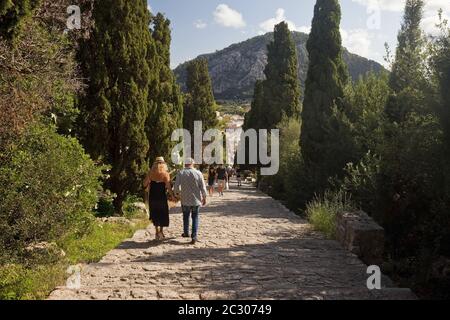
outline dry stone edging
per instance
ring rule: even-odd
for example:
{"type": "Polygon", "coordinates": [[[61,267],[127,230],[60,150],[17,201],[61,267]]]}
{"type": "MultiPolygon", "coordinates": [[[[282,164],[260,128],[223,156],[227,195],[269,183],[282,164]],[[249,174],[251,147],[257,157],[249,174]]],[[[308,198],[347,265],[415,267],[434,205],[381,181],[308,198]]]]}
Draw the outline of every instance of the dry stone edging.
{"type": "Polygon", "coordinates": [[[362,210],[357,212],[344,212],[337,215],[337,240],[343,245],[345,249],[355,254],[364,262],[368,265],[381,265],[383,261],[384,245],[385,240],[384,235],[384,229],[380,226],[362,210]]]}

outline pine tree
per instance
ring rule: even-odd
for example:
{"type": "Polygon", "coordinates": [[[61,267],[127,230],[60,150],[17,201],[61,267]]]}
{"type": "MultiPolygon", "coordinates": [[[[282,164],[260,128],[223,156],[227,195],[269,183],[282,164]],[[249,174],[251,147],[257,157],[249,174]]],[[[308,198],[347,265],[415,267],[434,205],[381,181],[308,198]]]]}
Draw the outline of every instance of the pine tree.
{"type": "Polygon", "coordinates": [[[346,154],[348,131],[346,127],[346,116],[343,109],[342,99],[344,95],[344,90],[349,78],[347,68],[343,60],[340,30],[341,11],[339,1],[335,0],[318,0],[315,6],[311,32],[307,44],[310,61],[306,82],[302,116],[301,145],[301,150],[306,169],[311,177],[311,192],[321,193],[326,186],[328,178],[332,177],[340,173],[348,160],[348,155],[346,154]]]}
{"type": "Polygon", "coordinates": [[[396,52],[395,60],[393,64],[389,83],[393,93],[389,98],[385,109],[386,115],[391,122],[401,123],[405,121],[408,114],[414,111],[421,113],[423,108],[423,97],[420,97],[420,92],[427,86],[427,82],[424,77],[426,70],[424,63],[426,59],[424,55],[425,40],[420,26],[422,21],[424,4],[423,0],[407,0],[404,15],[403,22],[398,37],[398,45],[396,52]]]}
{"type": "Polygon", "coordinates": [[[182,115],[183,111],[182,96],[181,92],[174,75],[170,67],[170,48],[171,40],[170,21],[161,14],[157,14],[153,21],[153,26],[152,35],[153,41],[150,45],[149,52],[154,52],[155,54],[149,56],[149,65],[155,72],[156,78],[151,80],[149,99],[149,103],[151,111],[150,115],[147,120],[147,132],[150,146],[149,153],[149,159],[153,159],[158,156],[163,156],[169,158],[171,149],[174,145],[171,141],[171,135],[174,130],[182,127],[182,115]]]}
{"type": "Polygon", "coordinates": [[[262,124],[264,128],[269,129],[275,128],[283,118],[283,115],[289,118],[300,118],[300,82],[298,76],[298,60],[296,48],[290,31],[286,22],[282,22],[274,27],[274,41],[268,45],[268,63],[264,71],[266,78],[263,84],[263,103],[262,124]]]}
{"type": "Polygon", "coordinates": [[[39,4],[40,0],[0,0],[0,36],[8,40],[13,40],[17,35],[20,31],[23,23],[30,17],[34,10],[39,4]]]}
{"type": "Polygon", "coordinates": [[[202,121],[204,131],[216,127],[218,123],[215,108],[215,103],[211,81],[208,69],[208,64],[206,59],[197,59],[191,62],[190,62],[187,68],[187,92],[184,105],[183,122],[184,128],[193,134],[195,121],[202,121]]]}
{"type": "Polygon", "coordinates": [[[151,40],[149,29],[150,17],[145,0],[106,0],[95,3],[93,13],[95,26],[90,39],[81,43],[79,56],[85,77],[89,79],[86,94],[79,102],[80,114],[79,126],[81,140],[93,158],[102,160],[111,166],[110,177],[105,185],[118,196],[114,200],[115,210],[122,213],[122,204],[129,192],[135,192],[139,190],[141,179],[148,167],[147,157],[149,145],[145,130],[145,125],[148,114],[148,91],[150,70],[146,59],[148,46],[151,40]]]}

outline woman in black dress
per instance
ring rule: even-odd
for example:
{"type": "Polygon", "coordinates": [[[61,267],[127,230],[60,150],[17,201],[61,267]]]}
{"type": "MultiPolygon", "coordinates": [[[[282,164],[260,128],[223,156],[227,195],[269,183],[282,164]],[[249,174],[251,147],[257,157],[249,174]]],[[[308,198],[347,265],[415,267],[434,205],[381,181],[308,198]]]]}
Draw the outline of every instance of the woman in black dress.
{"type": "Polygon", "coordinates": [[[144,182],[144,188],[149,188],[149,196],[150,218],[155,227],[156,233],[155,240],[161,240],[165,238],[163,230],[165,227],[169,227],[169,210],[167,193],[171,191],[170,175],[166,164],[163,157],[158,157],[153,165],[144,182]]]}
{"type": "Polygon", "coordinates": [[[210,196],[214,196],[214,188],[217,178],[217,174],[215,168],[212,166],[210,166],[208,172],[208,182],[209,192],[210,196]]]}

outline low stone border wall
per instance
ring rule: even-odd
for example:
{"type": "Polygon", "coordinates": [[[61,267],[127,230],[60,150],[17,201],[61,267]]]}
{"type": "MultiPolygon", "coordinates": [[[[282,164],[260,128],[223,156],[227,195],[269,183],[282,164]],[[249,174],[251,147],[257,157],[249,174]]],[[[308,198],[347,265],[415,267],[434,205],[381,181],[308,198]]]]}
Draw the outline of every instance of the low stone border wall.
{"type": "Polygon", "coordinates": [[[362,261],[368,265],[381,265],[383,260],[384,244],[384,229],[380,226],[370,217],[364,212],[360,211],[358,212],[346,212],[342,213],[337,216],[337,229],[336,231],[337,239],[344,247],[344,248],[357,255],[362,261]]]}

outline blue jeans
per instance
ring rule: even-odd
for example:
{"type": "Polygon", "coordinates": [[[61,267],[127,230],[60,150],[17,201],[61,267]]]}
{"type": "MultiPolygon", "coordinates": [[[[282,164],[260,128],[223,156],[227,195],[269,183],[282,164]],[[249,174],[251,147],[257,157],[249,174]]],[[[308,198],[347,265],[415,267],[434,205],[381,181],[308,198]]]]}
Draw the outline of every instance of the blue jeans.
{"type": "Polygon", "coordinates": [[[192,212],[192,239],[193,239],[197,240],[199,224],[199,211],[200,207],[198,206],[182,206],[183,218],[184,230],[184,234],[189,236],[189,232],[190,218],[192,212]]]}

